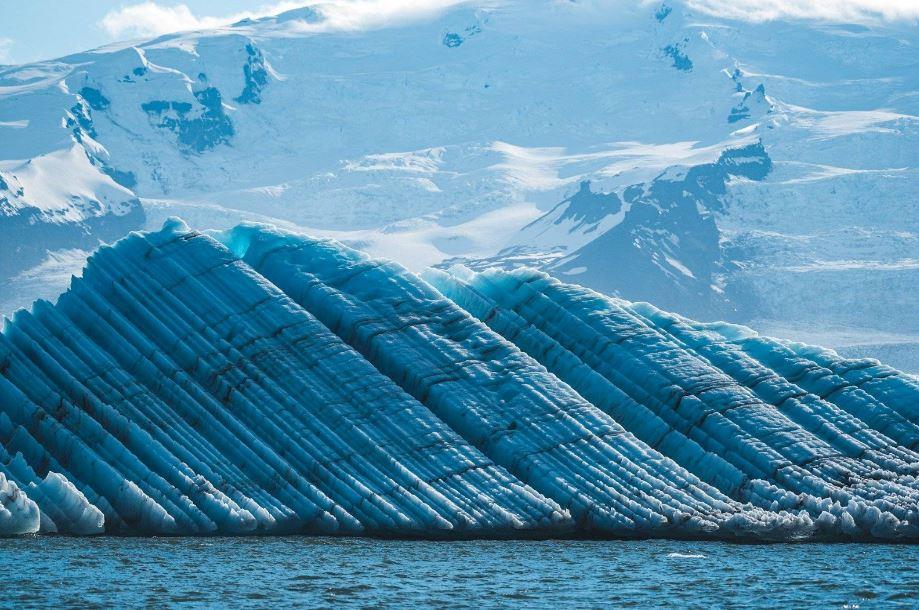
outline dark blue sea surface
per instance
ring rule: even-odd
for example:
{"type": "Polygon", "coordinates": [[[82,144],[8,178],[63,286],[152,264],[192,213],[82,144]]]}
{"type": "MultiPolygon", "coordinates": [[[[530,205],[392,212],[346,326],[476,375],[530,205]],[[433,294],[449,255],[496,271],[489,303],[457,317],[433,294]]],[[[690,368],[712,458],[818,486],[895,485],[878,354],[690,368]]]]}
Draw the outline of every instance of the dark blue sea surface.
{"type": "Polygon", "coordinates": [[[854,544],[744,545],[664,541],[490,541],[440,542],[295,537],[279,538],[100,538],[27,537],[0,541],[0,572],[3,576],[3,606],[170,606],[174,605],[252,607],[275,605],[322,607],[542,607],[818,607],[860,608],[919,605],[919,546],[854,544]]]}

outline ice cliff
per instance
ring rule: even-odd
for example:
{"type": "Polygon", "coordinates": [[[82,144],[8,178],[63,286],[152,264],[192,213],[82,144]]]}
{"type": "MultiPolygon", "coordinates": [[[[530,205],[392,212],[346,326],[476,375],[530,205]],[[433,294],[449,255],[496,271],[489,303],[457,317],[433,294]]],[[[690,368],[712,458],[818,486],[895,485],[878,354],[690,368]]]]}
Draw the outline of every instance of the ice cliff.
{"type": "Polygon", "coordinates": [[[337,243],[250,224],[206,235],[172,219],[158,232],[133,234],[96,252],[55,305],[42,300],[15,314],[0,333],[0,534],[36,532],[162,534],[326,533],[440,537],[590,535],[746,539],[919,537],[919,381],[872,360],[845,360],[830,351],[763,338],[741,326],[695,323],[644,304],[610,298],[532,270],[430,271],[421,278],[395,263],[371,257],[337,243]]]}

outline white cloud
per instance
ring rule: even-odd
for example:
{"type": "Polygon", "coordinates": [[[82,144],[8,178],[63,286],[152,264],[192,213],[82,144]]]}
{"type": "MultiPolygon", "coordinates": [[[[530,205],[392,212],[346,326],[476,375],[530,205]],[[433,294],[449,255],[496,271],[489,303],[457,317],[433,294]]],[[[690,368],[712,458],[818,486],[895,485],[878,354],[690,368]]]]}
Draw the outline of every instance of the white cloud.
{"type": "MultiPolygon", "coordinates": [[[[358,30],[385,26],[393,23],[420,18],[438,13],[448,7],[466,3],[471,0],[329,0],[329,1],[312,4],[324,17],[323,22],[311,28],[321,30],[358,30]]],[[[482,5],[490,0],[477,0],[477,4],[482,5]]]]}
{"type": "Polygon", "coordinates": [[[712,15],[748,21],[767,21],[787,19],[807,19],[837,22],[872,22],[880,20],[890,21],[899,20],[914,21],[919,20],[919,1],[915,0],[685,0],[689,7],[712,15]]]}
{"type": "Polygon", "coordinates": [[[14,63],[12,59],[11,50],[14,43],[13,39],[5,37],[0,37],[0,64],[10,64],[14,63]]]}
{"type": "Polygon", "coordinates": [[[150,1],[119,7],[108,12],[98,24],[113,38],[154,36],[173,32],[218,27],[246,17],[257,16],[253,13],[244,13],[237,15],[215,16],[196,16],[186,4],[169,6],[150,1]]]}
{"type": "Polygon", "coordinates": [[[227,15],[195,15],[187,5],[181,4],[170,6],[151,1],[119,7],[108,12],[98,24],[112,39],[155,36],[173,32],[214,28],[230,24],[245,18],[259,18],[306,6],[312,6],[324,16],[322,24],[305,26],[317,30],[347,30],[381,26],[396,20],[431,14],[451,5],[462,3],[467,0],[331,0],[315,2],[287,0],[246,11],[227,15]]]}

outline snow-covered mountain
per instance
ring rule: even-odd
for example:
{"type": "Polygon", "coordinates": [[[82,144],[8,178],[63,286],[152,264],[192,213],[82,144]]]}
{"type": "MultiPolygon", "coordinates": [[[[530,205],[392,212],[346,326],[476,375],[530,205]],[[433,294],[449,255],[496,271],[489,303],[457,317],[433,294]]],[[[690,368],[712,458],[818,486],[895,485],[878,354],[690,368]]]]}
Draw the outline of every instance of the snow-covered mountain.
{"type": "Polygon", "coordinates": [[[916,28],[894,24],[847,25],[800,22],[745,23],[695,13],[678,2],[654,3],[486,0],[422,18],[357,31],[338,28],[319,5],[219,29],[123,43],[47,62],[0,68],[0,312],[59,293],[93,246],[135,229],[157,227],[171,214],[208,229],[255,219],[341,240],[419,271],[428,266],[505,267],[526,262],[563,279],[703,319],[726,319],[750,324],[762,332],[830,345],[848,354],[878,356],[901,368],[919,372],[919,211],[919,66],[916,28]]]}

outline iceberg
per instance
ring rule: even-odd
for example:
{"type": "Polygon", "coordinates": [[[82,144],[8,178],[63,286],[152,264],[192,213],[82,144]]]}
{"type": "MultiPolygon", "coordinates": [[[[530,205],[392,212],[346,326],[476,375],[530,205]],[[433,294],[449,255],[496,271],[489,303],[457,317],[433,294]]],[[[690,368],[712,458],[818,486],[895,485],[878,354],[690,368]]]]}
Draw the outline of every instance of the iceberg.
{"type": "Polygon", "coordinates": [[[227,535],[295,533],[424,537],[614,536],[775,540],[808,538],[917,539],[919,382],[873,360],[847,361],[830,351],[760,337],[749,329],[723,324],[700,324],[642,303],[629,303],[557,281],[535,270],[473,272],[463,267],[416,276],[394,262],[377,259],[335,242],[250,224],[203,234],[172,218],[158,232],[136,233],[98,250],[56,303],[40,301],[6,321],[0,337],[0,533],[227,535]]]}
{"type": "Polygon", "coordinates": [[[844,534],[866,533],[878,537],[915,536],[919,491],[916,484],[919,432],[911,406],[919,405],[919,382],[870,360],[846,361],[826,350],[814,350],[758,336],[752,330],[728,324],[702,324],[662,311],[647,303],[631,303],[557,281],[535,270],[471,272],[461,268],[446,272],[430,271],[426,279],[502,336],[508,338],[642,439],[730,497],[774,510],[803,510],[813,518],[816,528],[844,534]]]}
{"type": "Polygon", "coordinates": [[[9,535],[32,533],[38,530],[40,526],[40,512],[35,502],[19,489],[15,482],[8,480],[4,473],[0,472],[0,532],[9,535]]]}

